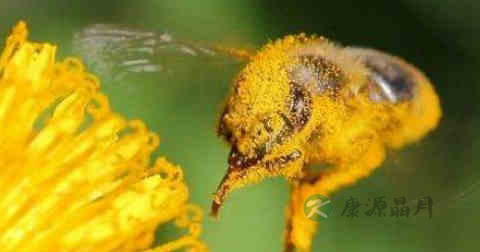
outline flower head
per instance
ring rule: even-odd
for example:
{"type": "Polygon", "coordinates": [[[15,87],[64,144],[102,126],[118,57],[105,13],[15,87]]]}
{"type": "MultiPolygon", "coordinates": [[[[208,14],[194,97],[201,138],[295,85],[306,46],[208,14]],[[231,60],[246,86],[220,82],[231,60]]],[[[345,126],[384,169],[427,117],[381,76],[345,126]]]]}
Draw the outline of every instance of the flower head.
{"type": "Polygon", "coordinates": [[[189,230],[188,234],[147,251],[170,251],[183,248],[190,248],[195,251],[205,251],[206,247],[198,239],[200,228],[200,212],[197,207],[187,204],[188,190],[184,182],[181,169],[162,158],[150,165],[150,155],[159,143],[158,137],[147,129],[140,120],[129,121],[111,110],[106,96],[99,92],[99,83],[96,77],[86,72],[81,62],[75,59],[68,59],[58,63],[55,58],[56,46],[45,43],[34,43],[27,40],[27,31],[25,22],[20,22],[10,34],[0,60],[0,245],[3,251],[140,251],[149,249],[154,239],[154,231],[158,225],[170,221],[189,230]]]}

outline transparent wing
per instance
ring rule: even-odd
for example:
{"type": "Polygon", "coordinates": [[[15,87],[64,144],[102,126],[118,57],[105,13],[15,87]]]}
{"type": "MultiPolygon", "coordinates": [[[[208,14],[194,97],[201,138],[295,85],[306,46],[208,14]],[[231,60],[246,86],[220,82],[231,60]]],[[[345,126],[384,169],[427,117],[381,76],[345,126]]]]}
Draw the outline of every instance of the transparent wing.
{"type": "Polygon", "coordinates": [[[237,59],[244,58],[248,58],[248,54],[242,55],[235,55],[236,49],[221,48],[216,46],[178,40],[169,33],[113,24],[93,24],[73,34],[72,48],[75,54],[82,57],[88,66],[96,72],[104,76],[110,76],[114,79],[120,79],[124,76],[130,73],[168,72],[173,70],[169,68],[169,60],[183,58],[190,58],[194,57],[203,60],[226,59],[230,56],[237,59]]]}

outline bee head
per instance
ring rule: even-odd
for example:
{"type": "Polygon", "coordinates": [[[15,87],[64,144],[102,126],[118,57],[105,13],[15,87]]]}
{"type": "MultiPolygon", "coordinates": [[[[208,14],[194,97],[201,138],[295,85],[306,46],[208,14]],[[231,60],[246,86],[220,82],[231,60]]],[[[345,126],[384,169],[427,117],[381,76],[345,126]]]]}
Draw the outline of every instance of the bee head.
{"type": "MultiPolygon", "coordinates": [[[[309,74],[307,67],[313,68],[309,58],[301,57],[292,53],[294,47],[302,44],[304,37],[293,37],[294,41],[288,41],[293,38],[287,38],[263,49],[257,55],[234,80],[232,90],[220,119],[217,132],[233,147],[229,160],[229,164],[232,169],[244,169],[256,165],[273,157],[288,153],[293,151],[292,138],[298,133],[302,131],[311,118],[312,91],[307,82],[312,81],[316,77],[309,74]]],[[[264,167],[270,162],[263,162],[264,167]]]]}
{"type": "Polygon", "coordinates": [[[290,36],[268,45],[260,51],[234,80],[232,90],[219,121],[218,132],[232,147],[228,162],[229,166],[227,174],[218,188],[212,212],[215,214],[224,199],[230,191],[245,184],[258,181],[262,178],[281,175],[288,177],[294,177],[300,173],[303,166],[303,154],[302,145],[309,136],[308,127],[312,113],[312,90],[304,83],[313,77],[307,75],[302,67],[307,65],[301,57],[293,53],[311,41],[303,35],[299,36],[290,36]]]}

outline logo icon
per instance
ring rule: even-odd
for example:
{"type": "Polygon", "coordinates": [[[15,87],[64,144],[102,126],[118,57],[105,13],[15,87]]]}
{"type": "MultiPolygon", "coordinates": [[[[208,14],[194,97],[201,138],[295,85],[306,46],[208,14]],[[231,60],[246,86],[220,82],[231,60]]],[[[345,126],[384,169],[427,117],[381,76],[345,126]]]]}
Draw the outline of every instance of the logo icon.
{"type": "Polygon", "coordinates": [[[313,194],[315,195],[311,195],[309,198],[308,197],[304,204],[304,212],[307,218],[313,221],[315,221],[319,222],[324,220],[328,218],[330,215],[332,211],[332,205],[330,199],[323,195],[317,194],[313,194]]]}

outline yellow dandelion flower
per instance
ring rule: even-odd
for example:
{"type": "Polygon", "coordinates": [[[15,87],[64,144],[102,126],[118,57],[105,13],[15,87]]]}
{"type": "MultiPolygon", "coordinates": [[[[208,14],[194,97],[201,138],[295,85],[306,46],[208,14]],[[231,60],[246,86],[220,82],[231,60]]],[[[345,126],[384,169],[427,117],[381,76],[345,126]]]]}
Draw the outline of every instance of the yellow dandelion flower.
{"type": "Polygon", "coordinates": [[[158,144],[158,137],[149,131],[141,121],[128,121],[110,109],[107,97],[99,92],[98,79],[84,71],[83,65],[77,59],[68,59],[62,62],[55,62],[56,47],[46,43],[35,43],[27,41],[27,31],[25,22],[20,22],[10,34],[0,60],[0,246],[4,252],[37,251],[170,251],[186,248],[192,251],[206,251],[206,247],[198,240],[201,218],[199,209],[187,203],[188,193],[180,168],[161,158],[150,168],[150,154],[158,144]],[[166,244],[151,248],[154,238],[154,231],[158,225],[170,221],[175,221],[176,225],[189,230],[188,234],[166,244]]]}

